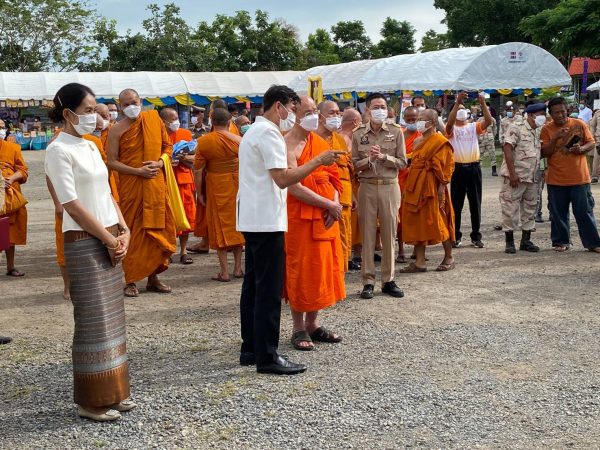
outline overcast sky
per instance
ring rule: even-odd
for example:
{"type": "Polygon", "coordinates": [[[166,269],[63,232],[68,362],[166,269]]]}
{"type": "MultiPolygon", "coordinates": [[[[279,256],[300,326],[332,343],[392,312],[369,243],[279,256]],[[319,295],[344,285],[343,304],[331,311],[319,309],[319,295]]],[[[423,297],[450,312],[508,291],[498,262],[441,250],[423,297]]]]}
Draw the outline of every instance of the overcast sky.
{"type": "Polygon", "coordinates": [[[149,16],[146,5],[153,3],[160,4],[175,3],[180,6],[183,19],[195,27],[200,20],[212,21],[216,14],[231,14],[239,10],[248,10],[252,12],[258,8],[267,11],[272,19],[279,18],[298,27],[302,41],[306,40],[307,36],[317,28],[324,28],[330,31],[330,26],[342,20],[362,20],[371,39],[375,42],[380,40],[379,31],[384,20],[389,16],[399,20],[409,20],[417,30],[417,49],[424,33],[430,28],[442,33],[446,27],[440,23],[444,16],[443,11],[437,10],[433,7],[433,0],[380,0],[376,1],[362,0],[329,1],[323,0],[261,0],[257,1],[223,0],[218,1],[210,0],[149,1],[145,0],[91,0],[90,3],[96,6],[100,13],[106,17],[117,20],[118,32],[124,33],[130,28],[133,32],[142,31],[141,21],[149,16]]]}

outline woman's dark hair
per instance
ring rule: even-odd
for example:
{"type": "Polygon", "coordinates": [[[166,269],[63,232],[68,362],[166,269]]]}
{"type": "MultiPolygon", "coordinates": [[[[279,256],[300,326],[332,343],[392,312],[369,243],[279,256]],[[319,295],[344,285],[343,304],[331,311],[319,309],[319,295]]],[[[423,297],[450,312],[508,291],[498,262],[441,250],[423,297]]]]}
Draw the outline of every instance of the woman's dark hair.
{"type": "Polygon", "coordinates": [[[48,113],[49,118],[54,122],[59,122],[63,121],[63,112],[65,108],[73,111],[79,107],[84,99],[89,95],[95,96],[94,92],[87,86],[77,83],[69,83],[59,89],[53,100],[54,104],[54,108],[48,113]]]}

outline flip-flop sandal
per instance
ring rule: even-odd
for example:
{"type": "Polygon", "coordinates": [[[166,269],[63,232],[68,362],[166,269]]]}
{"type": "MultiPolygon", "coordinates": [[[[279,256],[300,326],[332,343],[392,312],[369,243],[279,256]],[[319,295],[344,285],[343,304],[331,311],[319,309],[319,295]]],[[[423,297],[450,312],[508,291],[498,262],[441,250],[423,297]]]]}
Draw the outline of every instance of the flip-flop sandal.
{"type": "Polygon", "coordinates": [[[553,247],[554,251],[558,252],[560,253],[569,251],[569,246],[561,245],[557,246],[555,246],[553,247]]]}
{"type": "Polygon", "coordinates": [[[18,269],[14,268],[8,271],[7,271],[6,275],[12,277],[22,277],[26,274],[24,273],[19,271],[18,269]]]}
{"type": "Polygon", "coordinates": [[[427,272],[427,267],[423,268],[416,266],[416,264],[412,262],[409,265],[404,268],[399,270],[400,273],[422,273],[427,272]]]}
{"type": "Polygon", "coordinates": [[[319,327],[310,334],[310,338],[314,341],[318,342],[331,343],[338,343],[342,341],[342,336],[337,336],[329,330],[323,327],[319,327]]]}
{"type": "Polygon", "coordinates": [[[214,281],[225,282],[229,282],[232,280],[229,278],[224,278],[220,273],[217,275],[210,278],[214,281]]]}
{"type": "Polygon", "coordinates": [[[234,278],[239,279],[243,279],[245,275],[243,271],[241,274],[237,275],[234,274],[234,278]]]}
{"type": "Polygon", "coordinates": [[[301,330],[293,333],[291,338],[291,342],[293,346],[296,350],[303,351],[310,351],[314,350],[314,345],[302,346],[301,347],[300,343],[304,342],[312,344],[311,338],[306,330],[301,330]]]}
{"type": "Polygon", "coordinates": [[[172,288],[168,286],[161,283],[162,284],[156,285],[150,285],[150,284],[146,286],[146,291],[151,292],[153,292],[161,294],[168,294],[172,292],[172,288]]]}
{"type": "Polygon", "coordinates": [[[194,262],[192,258],[189,255],[185,254],[186,255],[181,255],[180,260],[181,263],[185,265],[193,264],[194,262]]]}
{"type": "Polygon", "coordinates": [[[134,284],[129,284],[125,287],[124,292],[124,296],[132,298],[139,297],[139,290],[138,290],[136,285],[134,284]]]}
{"type": "Polygon", "coordinates": [[[436,271],[441,272],[447,271],[455,269],[455,262],[451,262],[453,263],[447,264],[441,263],[436,269],[436,271]]]}

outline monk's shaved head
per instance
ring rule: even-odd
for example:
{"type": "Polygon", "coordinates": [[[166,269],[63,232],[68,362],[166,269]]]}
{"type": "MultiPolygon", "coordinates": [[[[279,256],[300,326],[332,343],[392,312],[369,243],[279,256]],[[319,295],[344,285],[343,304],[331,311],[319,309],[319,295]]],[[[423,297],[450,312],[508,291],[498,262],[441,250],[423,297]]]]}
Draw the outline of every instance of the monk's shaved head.
{"type": "Polygon", "coordinates": [[[432,121],[434,125],[436,125],[438,121],[438,114],[436,110],[434,109],[425,109],[420,112],[419,117],[421,120],[425,120],[432,121]]]}
{"type": "Polygon", "coordinates": [[[296,114],[298,119],[302,118],[317,111],[316,105],[314,101],[311,97],[307,96],[300,96],[300,102],[296,106],[296,114]]]}
{"type": "Polygon", "coordinates": [[[362,121],[362,117],[359,111],[353,108],[347,108],[343,110],[342,118],[342,122],[352,122],[356,121],[360,122],[362,121]]]}
{"type": "Polygon", "coordinates": [[[217,99],[213,101],[210,106],[210,110],[214,110],[219,108],[226,109],[227,111],[228,108],[227,103],[222,99],[217,99]]]}
{"type": "Polygon", "coordinates": [[[133,89],[128,88],[122,91],[119,95],[119,102],[122,110],[131,105],[136,105],[141,106],[141,100],[138,92],[133,89]]]}
{"type": "Polygon", "coordinates": [[[98,115],[102,117],[102,119],[106,120],[110,120],[110,116],[109,111],[110,113],[108,106],[102,103],[98,103],[96,106],[95,110],[98,115]]]}
{"type": "Polygon", "coordinates": [[[235,119],[235,124],[239,127],[246,125],[251,123],[250,119],[246,116],[245,115],[241,115],[236,118],[235,119]]]}
{"type": "Polygon", "coordinates": [[[166,122],[172,122],[178,119],[178,115],[175,109],[169,107],[165,107],[160,110],[159,114],[162,119],[166,122]]]}
{"type": "Polygon", "coordinates": [[[221,108],[217,108],[212,111],[212,122],[213,126],[218,127],[227,127],[232,116],[227,109],[221,108]]]}
{"type": "Polygon", "coordinates": [[[410,106],[406,108],[403,113],[404,115],[412,113],[418,113],[418,111],[417,107],[411,106],[410,106]]]}
{"type": "Polygon", "coordinates": [[[121,93],[119,95],[119,99],[120,101],[122,97],[127,96],[133,95],[139,99],[140,98],[139,94],[136,90],[129,88],[122,90],[121,93]]]}
{"type": "Polygon", "coordinates": [[[339,107],[336,102],[330,100],[326,100],[320,103],[319,103],[317,107],[320,113],[326,116],[330,113],[331,110],[335,110],[339,111],[339,107]]]}
{"type": "Polygon", "coordinates": [[[404,121],[404,122],[408,124],[412,124],[416,123],[417,120],[419,115],[419,111],[416,107],[410,106],[405,109],[403,113],[404,121]]]}

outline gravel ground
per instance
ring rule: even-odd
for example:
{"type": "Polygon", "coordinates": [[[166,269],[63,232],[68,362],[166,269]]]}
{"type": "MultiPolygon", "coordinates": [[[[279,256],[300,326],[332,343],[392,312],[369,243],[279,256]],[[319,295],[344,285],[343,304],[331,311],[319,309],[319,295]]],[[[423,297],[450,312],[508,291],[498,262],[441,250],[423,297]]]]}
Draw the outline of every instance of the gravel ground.
{"type": "MultiPolygon", "coordinates": [[[[52,208],[45,189],[42,171],[43,152],[26,152],[32,175],[25,189],[30,201],[29,247],[18,250],[18,267],[28,272],[26,278],[1,280],[13,295],[0,299],[0,333],[15,337],[13,344],[0,347],[0,449],[369,449],[426,448],[600,448],[600,348],[599,267],[597,255],[583,252],[574,228],[575,250],[558,256],[550,248],[548,223],[540,225],[534,239],[544,250],[539,254],[504,255],[502,233],[492,231],[499,218],[498,195],[500,182],[484,171],[484,249],[464,248],[456,251],[457,271],[399,276],[397,280],[407,294],[403,300],[380,296],[370,301],[359,299],[360,275],[347,275],[348,299],[322,314],[324,324],[345,336],[341,345],[319,345],[315,352],[295,352],[289,343],[291,321],[287,307],[283,307],[281,352],[309,365],[309,372],[295,377],[271,377],[237,365],[239,342],[238,300],[241,283],[218,284],[208,280],[217,270],[216,254],[196,256],[194,266],[173,265],[163,279],[174,286],[174,294],[166,297],[143,293],[140,298],[126,300],[132,394],[140,406],[117,423],[97,424],[77,418],[73,404],[70,350],[72,315],[70,304],[61,299],[61,283],[54,260],[52,208]]],[[[440,246],[428,252],[430,270],[443,258],[440,246]]]]}

